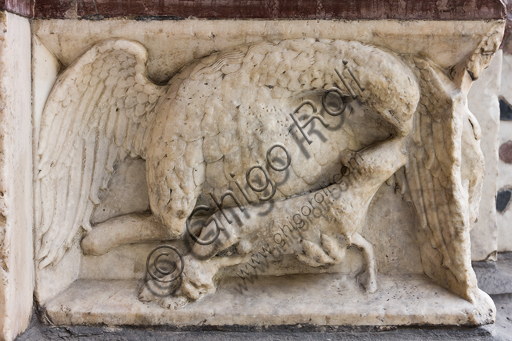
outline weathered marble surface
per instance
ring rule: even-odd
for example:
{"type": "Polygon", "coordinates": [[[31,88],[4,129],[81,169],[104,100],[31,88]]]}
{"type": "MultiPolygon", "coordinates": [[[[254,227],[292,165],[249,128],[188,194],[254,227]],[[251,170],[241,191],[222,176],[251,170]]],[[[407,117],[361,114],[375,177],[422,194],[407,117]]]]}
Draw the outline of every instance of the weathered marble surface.
{"type": "MultiPolygon", "coordinates": [[[[239,164],[225,161],[236,141],[211,141],[194,151],[195,134],[206,140],[216,125],[229,132],[231,109],[250,105],[278,113],[292,112],[301,101],[293,95],[309,89],[313,93],[300,95],[318,105],[320,98],[314,92],[331,85],[336,76],[331,70],[344,58],[355,75],[349,83],[359,100],[349,102],[353,110],[340,139],[329,133],[325,140],[314,138],[313,158],[301,160],[301,153],[292,152],[294,175],[281,186],[275,198],[287,198],[313,189],[324,176],[332,176],[339,166],[333,154],[350,163],[350,151],[364,148],[360,176],[341,202],[330,207],[331,212],[313,224],[314,230],[285,254],[297,257],[271,267],[266,274],[337,272],[347,275],[336,283],[355,288],[357,282],[367,290],[361,297],[379,297],[392,281],[427,289],[428,307],[435,307],[432,291],[443,290],[418,273],[425,272],[432,280],[456,293],[445,296],[450,320],[429,309],[416,320],[399,313],[415,305],[406,299],[399,300],[401,307],[379,322],[368,315],[356,323],[369,324],[484,324],[493,321],[493,303],[478,289],[470,262],[469,229],[477,216],[482,182],[483,160],[479,146],[480,127],[465,105],[469,86],[489,63],[502,35],[503,22],[406,22],[380,21],[368,22],[224,21],[134,22],[111,20],[99,22],[75,21],[34,21],[34,34],[48,52],[42,52],[53,71],[60,61],[63,72],[44,110],[35,112],[35,130],[43,129],[44,137],[37,137],[36,216],[36,244],[38,263],[35,294],[53,323],[140,323],[132,319],[142,312],[144,324],[186,323],[188,315],[171,312],[163,321],[155,317],[162,309],[150,301],[143,310],[120,314],[115,302],[94,295],[117,285],[133,289],[118,291],[114,300],[126,304],[135,300],[135,280],[144,276],[144,257],[151,249],[151,244],[117,246],[121,243],[146,243],[179,237],[184,234],[184,222],[194,205],[202,190],[220,196],[228,187],[230,178],[236,178],[257,161],[266,162],[256,153],[239,164]],[[84,122],[81,115],[94,111],[78,100],[85,90],[96,100],[102,96],[102,78],[108,87],[126,83],[132,89],[112,95],[121,101],[99,102],[99,112],[108,113],[114,107],[126,111],[130,124],[119,137],[101,133],[105,123],[94,114],[84,122]],[[145,177],[138,161],[112,168],[116,159],[108,160],[105,174],[97,171],[91,187],[72,180],[90,173],[90,160],[100,159],[105,148],[119,148],[122,161],[129,154],[147,159],[145,177]],[[163,84],[186,64],[217,51],[229,51],[236,46],[243,46],[227,54],[210,56],[184,69],[167,87],[152,85],[145,77],[145,48],[149,49],[148,77],[163,84]],[[304,79],[293,77],[294,68],[310,67],[307,52],[313,44],[319,49],[315,55],[321,75],[304,79]],[[77,195],[80,210],[76,220],[59,196],[63,187],[77,195]],[[251,58],[257,63],[275,52],[267,68],[256,68],[251,77],[261,77],[262,81],[246,88],[252,78],[245,79],[251,58]],[[76,116],[68,134],[51,128],[53,120],[66,127],[59,115],[69,107],[76,116]],[[89,51],[76,65],[70,63],[98,42],[111,37],[135,39],[143,45],[119,41],[106,43],[89,51]],[[147,208],[147,192],[141,189],[147,180],[152,211],[165,226],[142,212],[147,208]],[[193,128],[200,120],[192,116],[203,111],[211,115],[209,125],[193,128]],[[111,81],[115,68],[132,74],[134,82],[123,79],[111,81]],[[122,179],[130,179],[137,197],[127,199],[122,179]],[[80,228],[90,229],[90,217],[99,224],[82,241],[82,257],[79,242],[84,233],[80,228]],[[257,45],[252,56],[244,46],[267,40],[275,43],[268,46],[257,45]],[[140,224],[152,224],[155,234],[147,237],[140,224]],[[181,138],[193,148],[182,159],[181,138]],[[145,133],[153,120],[157,123],[148,138],[145,133]],[[95,126],[102,127],[97,149],[95,126]],[[176,96],[185,98],[183,108],[173,100],[176,96]],[[115,217],[132,211],[139,213],[125,217],[115,217]],[[51,217],[67,223],[56,226],[51,217]],[[78,292],[88,287],[82,301],[78,292]],[[205,104],[201,96],[215,100],[205,104]],[[297,55],[305,58],[289,63],[297,55]]],[[[209,314],[203,303],[217,298],[214,277],[228,280],[240,270],[231,266],[248,262],[263,240],[270,241],[273,224],[301,205],[302,196],[275,203],[276,210],[265,220],[228,227],[233,238],[223,238],[218,250],[232,256],[198,260],[187,254],[183,283],[176,295],[157,302],[170,309],[211,294],[179,311],[196,310],[197,319],[209,314]]],[[[260,139],[257,126],[236,133],[241,148],[254,145],[265,151],[280,131],[271,120],[263,120],[260,139]],[[248,142],[244,135],[256,137],[248,142]]],[[[56,73],[33,72],[46,86],[33,96],[42,102],[56,73]]],[[[351,314],[338,310],[336,324],[354,324],[351,314]]],[[[217,320],[211,324],[221,324],[234,317],[231,310],[217,320]]],[[[268,317],[269,325],[289,322],[279,317],[268,317]]],[[[303,294],[314,299],[314,285],[307,286],[303,294]]],[[[315,312],[315,324],[332,323],[315,312]]],[[[236,323],[251,324],[255,321],[244,315],[236,323]]],[[[142,290],[141,300],[159,300],[142,290]]],[[[195,246],[194,252],[202,254],[212,250],[195,246]]],[[[340,90],[347,101],[351,90],[340,90]]],[[[329,298],[320,299],[319,311],[329,298]]],[[[228,294],[237,302],[244,297],[228,294]]],[[[284,115],[281,122],[292,122],[284,115]]]]}
{"type": "Polygon", "coordinates": [[[273,277],[267,276],[258,278],[243,295],[239,295],[238,280],[234,278],[226,278],[221,284],[217,293],[179,310],[150,306],[139,301],[136,297],[137,280],[100,281],[79,280],[46,306],[45,313],[49,320],[65,325],[86,325],[97,324],[99,320],[108,325],[148,325],[171,324],[177,326],[194,326],[251,325],[258,326],[303,324],[308,325],[417,325],[421,324],[470,326],[494,322],[494,312],[488,308],[493,305],[489,296],[483,295],[479,297],[488,301],[471,304],[450,292],[428,281],[424,275],[382,278],[380,293],[366,294],[361,288],[343,280],[343,275],[323,274],[319,275],[301,275],[273,277]]]}
{"type": "Polygon", "coordinates": [[[499,98],[501,80],[502,50],[496,53],[488,69],[484,70],[478,80],[474,82],[468,95],[468,103],[470,111],[475,115],[482,129],[481,149],[485,159],[485,174],[480,205],[478,221],[474,224],[471,234],[471,252],[473,261],[496,260],[498,245],[498,227],[496,221],[496,195],[498,176],[498,157],[500,119],[499,98]]]}
{"type": "MultiPolygon", "coordinates": [[[[32,50],[32,54],[37,57],[33,59],[32,69],[33,81],[33,123],[34,127],[33,134],[34,138],[33,145],[33,150],[37,150],[37,145],[39,138],[40,125],[41,117],[46,100],[52,88],[61,67],[60,63],[46,47],[35,37],[33,37],[32,50]]],[[[49,298],[54,296],[63,290],[73,281],[79,278],[79,271],[76,266],[80,261],[80,252],[78,244],[76,242],[69,252],[67,257],[56,267],[52,270],[46,269],[38,272],[36,278],[36,287],[40,289],[35,291],[35,297],[39,302],[43,302],[49,298]],[[46,283],[46,285],[37,285],[42,282],[46,283]]],[[[34,190],[34,198],[38,197],[37,187],[34,190]]],[[[36,177],[38,172],[34,167],[34,177],[36,177]]],[[[38,162],[35,158],[34,164],[38,162]]]]}
{"type": "Polygon", "coordinates": [[[32,315],[33,301],[33,251],[32,236],[33,222],[31,142],[32,138],[31,105],[31,65],[30,54],[31,38],[29,20],[6,12],[0,12],[0,184],[0,340],[13,340],[16,336],[27,328],[32,315]]]}
{"type": "Polygon", "coordinates": [[[424,55],[443,68],[449,68],[472,52],[476,43],[488,35],[498,23],[494,21],[410,21],[379,20],[349,21],[312,20],[298,21],[219,20],[143,21],[135,21],[113,19],[99,21],[77,20],[36,20],[32,22],[33,32],[65,67],[95,44],[105,39],[113,37],[136,40],[149,50],[147,68],[149,78],[160,83],[167,81],[185,65],[191,61],[208,55],[214,52],[236,47],[240,45],[268,40],[299,39],[306,37],[351,40],[356,40],[362,43],[385,47],[397,53],[424,55]]]}

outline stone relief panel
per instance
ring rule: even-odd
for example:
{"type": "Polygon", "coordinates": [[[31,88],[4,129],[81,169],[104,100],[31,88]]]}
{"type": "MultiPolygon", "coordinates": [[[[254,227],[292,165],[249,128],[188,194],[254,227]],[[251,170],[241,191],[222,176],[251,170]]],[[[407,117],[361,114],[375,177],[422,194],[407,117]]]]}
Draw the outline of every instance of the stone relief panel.
{"type": "Polygon", "coordinates": [[[471,262],[469,233],[478,214],[484,170],[479,124],[466,105],[467,87],[488,65],[501,37],[499,28],[477,47],[472,55],[449,70],[418,54],[399,54],[385,48],[350,40],[312,38],[271,40],[229,48],[189,62],[168,81],[157,84],[148,79],[146,68],[149,53],[141,43],[123,39],[107,39],[93,46],[60,73],[48,97],[42,115],[36,155],[35,199],[36,203],[36,259],[39,276],[59,275],[58,269],[71,251],[80,258],[78,279],[60,295],[44,298],[47,319],[53,323],[118,323],[145,324],[192,324],[203,316],[210,316],[210,324],[399,324],[422,323],[445,324],[487,324],[495,318],[491,299],[478,289],[471,262]],[[413,288],[419,286],[427,293],[420,304],[431,305],[439,291],[459,313],[434,311],[404,320],[399,310],[386,314],[388,295],[405,310],[417,305],[413,288]],[[307,307],[277,306],[275,302],[289,301],[290,292],[317,302],[309,323],[307,307]],[[227,303],[246,308],[247,300],[258,300],[259,323],[246,314],[240,316],[227,303]],[[376,300],[377,311],[369,302],[357,308],[370,314],[363,319],[349,312],[355,301],[341,293],[345,292],[367,301],[376,300]],[[84,297],[93,292],[99,296],[112,293],[118,303],[99,307],[84,297]],[[341,308],[332,307],[330,295],[335,296],[341,308]],[[330,289],[319,294],[318,289],[326,286],[330,289]],[[296,309],[298,320],[289,314],[296,309]],[[140,312],[146,320],[136,320],[140,312]],[[443,313],[452,317],[443,321],[443,313]]]}

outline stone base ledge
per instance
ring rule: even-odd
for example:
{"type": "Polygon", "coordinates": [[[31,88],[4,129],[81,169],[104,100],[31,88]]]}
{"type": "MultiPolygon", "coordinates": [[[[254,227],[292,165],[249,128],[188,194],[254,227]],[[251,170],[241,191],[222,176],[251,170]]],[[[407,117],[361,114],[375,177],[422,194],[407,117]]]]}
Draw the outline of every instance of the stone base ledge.
{"type": "Polygon", "coordinates": [[[177,310],[163,308],[154,303],[144,304],[137,299],[138,289],[142,283],[135,280],[102,281],[96,280],[78,280],[62,293],[47,303],[43,309],[46,320],[53,325],[104,325],[111,326],[134,325],[169,325],[186,328],[212,326],[252,326],[299,325],[336,326],[350,325],[359,326],[412,326],[419,325],[446,326],[450,325],[473,326],[494,323],[494,304],[488,295],[481,291],[475,304],[466,301],[432,282],[424,275],[410,275],[398,277],[379,276],[379,290],[374,294],[366,294],[354,280],[338,274],[317,274],[313,275],[293,275],[277,277],[260,277],[247,284],[247,290],[240,293],[239,286],[243,280],[233,277],[225,279],[219,284],[217,293],[177,310]]]}

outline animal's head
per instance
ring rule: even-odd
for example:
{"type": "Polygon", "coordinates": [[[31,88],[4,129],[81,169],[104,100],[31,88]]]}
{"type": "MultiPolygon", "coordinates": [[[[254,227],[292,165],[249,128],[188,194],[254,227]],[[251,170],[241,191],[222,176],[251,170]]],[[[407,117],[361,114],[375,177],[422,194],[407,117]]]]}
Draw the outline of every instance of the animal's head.
{"type": "Polygon", "coordinates": [[[334,84],[341,92],[345,96],[356,98],[362,103],[370,107],[396,128],[396,135],[401,136],[407,136],[412,130],[412,119],[420,98],[420,88],[417,80],[411,69],[394,54],[375,47],[369,46],[356,42],[334,41],[333,45],[336,50],[336,57],[332,59],[328,66],[332,68],[330,75],[334,84]]]}

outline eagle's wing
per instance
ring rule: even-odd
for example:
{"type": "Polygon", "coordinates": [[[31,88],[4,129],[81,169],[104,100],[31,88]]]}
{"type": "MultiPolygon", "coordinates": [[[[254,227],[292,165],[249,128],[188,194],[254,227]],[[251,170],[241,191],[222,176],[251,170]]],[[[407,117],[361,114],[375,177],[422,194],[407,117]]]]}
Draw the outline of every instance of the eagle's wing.
{"type": "MultiPolygon", "coordinates": [[[[461,170],[462,160],[462,148],[468,148],[472,146],[462,146],[462,136],[466,110],[461,92],[431,61],[415,58],[416,72],[421,86],[421,97],[414,120],[414,130],[407,144],[407,152],[409,159],[405,169],[406,177],[412,200],[418,215],[421,228],[421,257],[425,273],[441,285],[469,300],[473,300],[476,287],[476,278],[471,266],[469,233],[471,225],[469,203],[471,199],[468,195],[468,190],[474,192],[472,188],[465,188],[468,182],[463,179],[461,170]]],[[[482,181],[475,181],[468,186],[480,186],[482,181]]],[[[479,176],[477,171],[474,176],[479,176]]]]}
{"type": "Polygon", "coordinates": [[[145,157],[147,143],[158,100],[168,88],[158,86],[150,82],[146,76],[147,51],[141,44],[124,40],[109,40],[96,45],[80,57],[59,76],[47,100],[42,117],[37,161],[38,173],[36,187],[36,218],[39,246],[37,259],[41,261],[38,267],[43,268],[52,263],[56,264],[62,258],[80,227],[90,231],[90,217],[95,205],[99,204],[98,190],[106,188],[115,162],[123,159],[128,155],[145,157]]]}

